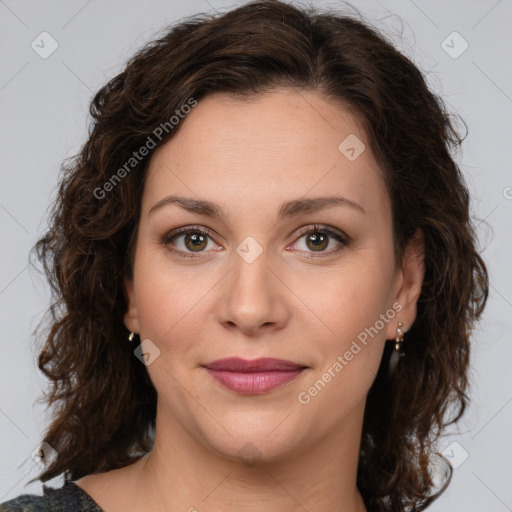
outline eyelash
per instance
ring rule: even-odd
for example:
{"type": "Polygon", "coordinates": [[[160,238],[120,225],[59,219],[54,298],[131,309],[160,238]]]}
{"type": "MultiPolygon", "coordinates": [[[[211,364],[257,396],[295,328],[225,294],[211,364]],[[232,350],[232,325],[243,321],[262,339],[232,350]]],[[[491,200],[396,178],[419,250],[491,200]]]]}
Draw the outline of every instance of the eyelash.
{"type": "MultiPolygon", "coordinates": [[[[295,240],[292,245],[305,235],[315,233],[326,234],[341,243],[337,248],[326,251],[322,251],[318,253],[310,252],[306,257],[311,259],[329,256],[340,251],[345,247],[351,246],[351,238],[327,226],[320,226],[315,224],[312,228],[308,226],[299,230],[298,236],[295,240]]],[[[207,228],[196,226],[187,226],[177,229],[165,235],[161,241],[165,248],[174,253],[178,254],[182,257],[187,258],[199,258],[204,256],[204,251],[200,251],[196,253],[186,252],[169,247],[174,240],[181,235],[191,233],[198,232],[208,236],[213,242],[213,233],[207,228]]]]}

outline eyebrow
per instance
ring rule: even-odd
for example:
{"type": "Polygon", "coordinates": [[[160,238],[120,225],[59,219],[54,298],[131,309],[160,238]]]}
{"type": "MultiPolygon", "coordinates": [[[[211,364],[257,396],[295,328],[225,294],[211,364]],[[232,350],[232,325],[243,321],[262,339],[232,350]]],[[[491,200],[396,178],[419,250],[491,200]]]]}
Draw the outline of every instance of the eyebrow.
{"type": "MultiPolygon", "coordinates": [[[[341,196],[328,196],[330,197],[307,198],[303,198],[286,202],[282,204],[278,214],[278,222],[284,218],[297,216],[304,213],[314,213],[332,206],[347,206],[352,208],[363,214],[367,213],[361,205],[341,196]]],[[[189,212],[207,216],[215,218],[224,219],[225,215],[220,207],[214,203],[206,200],[183,197],[183,196],[170,195],[157,202],[149,211],[148,215],[170,204],[177,204],[189,212]]]]}

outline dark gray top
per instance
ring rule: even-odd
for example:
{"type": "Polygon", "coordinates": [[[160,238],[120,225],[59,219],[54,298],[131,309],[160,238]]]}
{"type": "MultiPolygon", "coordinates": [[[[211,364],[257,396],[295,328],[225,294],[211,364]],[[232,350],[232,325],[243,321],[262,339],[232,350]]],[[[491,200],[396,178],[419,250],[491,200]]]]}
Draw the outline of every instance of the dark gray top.
{"type": "Polygon", "coordinates": [[[25,494],[6,502],[0,504],[0,512],[100,512],[104,512],[84,490],[72,482],[67,481],[60,489],[53,489],[43,485],[43,496],[38,496],[25,494]]]}

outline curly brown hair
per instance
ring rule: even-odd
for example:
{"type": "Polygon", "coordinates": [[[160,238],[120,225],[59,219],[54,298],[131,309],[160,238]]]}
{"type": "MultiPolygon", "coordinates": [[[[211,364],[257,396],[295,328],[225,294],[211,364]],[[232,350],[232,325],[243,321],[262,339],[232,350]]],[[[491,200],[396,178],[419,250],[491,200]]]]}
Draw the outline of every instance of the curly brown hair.
{"type": "Polygon", "coordinates": [[[452,154],[462,142],[441,98],[429,90],[421,71],[382,34],[358,15],[299,8],[277,0],[254,1],[221,15],[199,15],[183,20],[140,50],[114,78],[98,91],[91,104],[92,125],[89,138],[76,158],[63,165],[63,175],[50,218],[50,227],[34,248],[52,287],[51,321],[38,366],[52,383],[44,398],[54,409],[54,417],[43,439],[58,451],[58,458],[37,477],[44,482],[63,473],[66,479],[77,479],[88,474],[119,468],[134,462],[151,448],[156,409],[156,392],[144,367],[134,356],[122,318],[128,305],[122,281],[132,273],[133,255],[145,176],[151,153],[127,169],[125,164],[151,138],[157,148],[172,138],[180,128],[164,124],[193,98],[198,101],[213,92],[224,92],[245,99],[279,86],[313,90],[351,110],[363,124],[371,149],[382,170],[391,201],[396,258],[399,262],[412,235],[420,227],[425,239],[425,276],[415,321],[405,339],[406,360],[390,379],[385,372],[392,346],[386,347],[379,372],[367,398],[357,484],[369,511],[423,511],[433,499],[434,484],[429,469],[442,428],[460,418],[468,402],[468,377],[471,329],[484,308],[488,293],[487,269],[477,250],[475,232],[470,218],[468,189],[452,154]]]}

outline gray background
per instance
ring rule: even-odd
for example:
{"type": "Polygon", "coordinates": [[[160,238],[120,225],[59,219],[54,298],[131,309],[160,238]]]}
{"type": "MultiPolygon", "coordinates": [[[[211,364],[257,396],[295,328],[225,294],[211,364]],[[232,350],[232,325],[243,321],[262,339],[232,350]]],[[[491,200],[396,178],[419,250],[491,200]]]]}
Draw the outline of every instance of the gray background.
{"type": "MultiPolygon", "coordinates": [[[[35,401],[46,384],[36,367],[36,348],[31,334],[48,305],[49,294],[44,278],[28,266],[28,252],[45,227],[47,208],[54,193],[62,160],[77,153],[87,136],[88,106],[94,92],[116,73],[136,49],[178,18],[201,12],[223,11],[245,2],[231,3],[223,0],[151,1],[92,0],[52,1],[0,0],[0,97],[2,150],[0,154],[0,305],[2,342],[0,404],[0,502],[26,492],[41,493],[41,484],[24,485],[38,472],[30,453],[38,446],[49,414],[35,401]],[[45,50],[51,48],[48,36],[38,37],[45,30],[58,44],[57,50],[45,60],[30,46],[45,37],[45,50]]],[[[388,33],[398,48],[412,58],[426,74],[432,88],[443,96],[451,111],[459,112],[470,128],[458,160],[473,196],[473,207],[484,257],[490,269],[491,285],[488,307],[474,335],[471,407],[463,421],[444,438],[440,447],[457,467],[448,491],[432,506],[431,511],[512,511],[511,455],[512,384],[511,359],[512,297],[510,220],[512,216],[512,184],[510,147],[512,106],[512,71],[510,67],[512,0],[451,1],[399,0],[382,2],[354,0],[353,4],[375,25],[388,33]],[[469,47],[458,57],[466,40],[469,47]]],[[[319,6],[340,7],[341,2],[318,2],[319,6]]]]}

